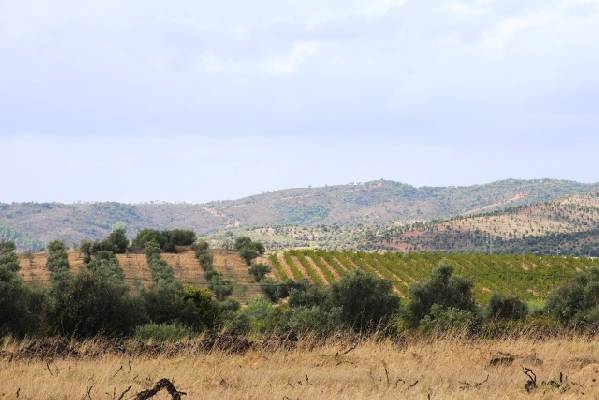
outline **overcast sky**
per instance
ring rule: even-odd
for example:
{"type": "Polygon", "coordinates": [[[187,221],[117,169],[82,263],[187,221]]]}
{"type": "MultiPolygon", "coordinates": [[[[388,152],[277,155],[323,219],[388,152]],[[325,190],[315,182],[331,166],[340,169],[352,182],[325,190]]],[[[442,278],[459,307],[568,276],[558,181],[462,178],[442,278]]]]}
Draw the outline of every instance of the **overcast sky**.
{"type": "Polygon", "coordinates": [[[238,0],[234,1],[162,0],[0,0],[0,201],[74,201],[109,200],[135,202],[158,200],[197,202],[233,198],[274,189],[344,183],[382,178],[420,185],[464,185],[508,178],[556,177],[589,182],[599,181],[599,0],[483,0],[453,1],[403,0],[238,0]]]}

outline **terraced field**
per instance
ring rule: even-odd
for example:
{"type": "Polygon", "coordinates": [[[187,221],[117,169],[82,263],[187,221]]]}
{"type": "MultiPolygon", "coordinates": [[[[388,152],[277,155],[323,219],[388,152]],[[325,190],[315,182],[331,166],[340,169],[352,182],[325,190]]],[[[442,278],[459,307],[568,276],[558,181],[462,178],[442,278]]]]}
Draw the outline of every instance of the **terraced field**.
{"type": "MultiPolygon", "coordinates": [[[[224,278],[233,281],[234,285],[233,298],[245,304],[254,298],[262,296],[261,288],[248,273],[248,268],[245,263],[237,253],[232,251],[215,250],[212,252],[214,259],[214,268],[222,274],[224,278]]],[[[162,253],[161,256],[173,269],[175,277],[181,283],[198,287],[209,287],[204,277],[204,272],[193,251],[188,250],[176,253],[162,253]]],[[[152,283],[152,275],[144,254],[132,253],[117,254],[117,260],[123,271],[125,281],[133,288],[149,287],[152,283]]],[[[46,284],[50,278],[49,272],[46,266],[48,255],[44,252],[37,253],[24,253],[19,255],[21,267],[19,273],[24,281],[31,284],[46,284]]],[[[68,252],[70,268],[76,273],[83,265],[83,258],[77,250],[68,252]]]]}
{"type": "Polygon", "coordinates": [[[262,296],[262,292],[259,284],[255,282],[248,272],[248,267],[244,261],[236,251],[216,250],[212,252],[213,256],[213,267],[222,274],[224,278],[233,282],[233,297],[241,303],[246,304],[254,298],[262,296]]]}
{"type": "Polygon", "coordinates": [[[408,293],[410,284],[428,279],[431,272],[442,259],[446,259],[454,268],[456,274],[470,279],[475,283],[474,292],[476,299],[484,303],[493,293],[510,294],[516,295],[528,301],[542,300],[555,288],[590,266],[599,266],[599,259],[570,257],[522,255],[449,254],[445,253],[416,253],[406,254],[391,252],[380,253],[366,252],[303,250],[292,250],[271,254],[268,258],[268,263],[272,266],[274,274],[278,279],[298,279],[305,278],[316,285],[327,285],[351,269],[359,268],[376,276],[390,280],[398,294],[405,297],[408,293]]]}

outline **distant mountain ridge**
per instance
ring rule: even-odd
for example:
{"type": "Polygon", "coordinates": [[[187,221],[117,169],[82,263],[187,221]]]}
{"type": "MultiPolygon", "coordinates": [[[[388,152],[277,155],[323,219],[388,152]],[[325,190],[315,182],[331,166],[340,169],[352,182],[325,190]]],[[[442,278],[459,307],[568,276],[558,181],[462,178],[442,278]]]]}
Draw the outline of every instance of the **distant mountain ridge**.
{"type": "Polygon", "coordinates": [[[0,204],[0,234],[7,232],[32,248],[32,243],[46,243],[54,239],[64,240],[68,244],[78,243],[81,239],[96,239],[107,235],[115,224],[125,224],[131,234],[145,227],[158,229],[181,228],[192,229],[202,235],[214,232],[243,227],[283,225],[312,226],[320,225],[343,226],[401,224],[419,221],[428,221],[549,201],[566,196],[599,190],[599,184],[585,184],[572,181],[548,179],[524,180],[509,179],[486,184],[460,187],[418,187],[387,180],[380,180],[363,183],[312,188],[289,189],[259,194],[236,200],[211,202],[203,204],[186,204],[152,203],[148,204],[94,203],[85,204],[29,203],[0,204]]]}

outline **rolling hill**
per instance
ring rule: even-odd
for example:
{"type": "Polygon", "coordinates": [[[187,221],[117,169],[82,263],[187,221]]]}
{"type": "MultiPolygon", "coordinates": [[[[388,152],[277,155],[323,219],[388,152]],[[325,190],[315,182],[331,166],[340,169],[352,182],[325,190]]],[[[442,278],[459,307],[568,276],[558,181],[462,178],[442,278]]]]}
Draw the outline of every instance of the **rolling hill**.
{"type": "Polygon", "coordinates": [[[290,189],[264,193],[237,200],[195,204],[150,203],[144,204],[100,203],[24,203],[0,204],[0,238],[16,239],[20,249],[38,249],[51,240],[60,239],[71,245],[83,239],[98,239],[107,235],[115,224],[124,223],[132,235],[141,228],[169,229],[176,228],[192,229],[201,235],[251,227],[295,226],[312,228],[323,226],[346,230],[351,239],[354,230],[369,231],[391,223],[404,224],[419,221],[429,221],[550,201],[561,197],[588,192],[599,188],[599,184],[586,184],[569,181],[545,179],[535,180],[516,180],[510,179],[487,184],[462,187],[416,187],[391,181],[381,180],[364,183],[313,188],[290,189]]]}
{"type": "Polygon", "coordinates": [[[407,252],[416,251],[487,251],[520,253],[525,252],[535,252],[548,254],[563,253],[578,255],[599,255],[599,191],[590,193],[574,195],[549,202],[512,208],[471,216],[462,216],[439,222],[421,223],[396,228],[386,235],[391,237],[385,240],[385,248],[407,252]]]}

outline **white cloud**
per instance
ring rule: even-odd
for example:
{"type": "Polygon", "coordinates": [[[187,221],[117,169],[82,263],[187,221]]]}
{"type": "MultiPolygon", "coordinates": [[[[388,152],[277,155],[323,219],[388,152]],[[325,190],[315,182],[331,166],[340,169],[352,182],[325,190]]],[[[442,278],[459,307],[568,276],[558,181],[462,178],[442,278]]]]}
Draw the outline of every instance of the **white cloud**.
{"type": "Polygon", "coordinates": [[[291,74],[295,73],[300,65],[307,59],[318,51],[321,45],[317,42],[307,41],[309,42],[300,42],[294,43],[290,51],[284,54],[278,56],[273,59],[270,65],[271,71],[277,74],[291,74]]]}

